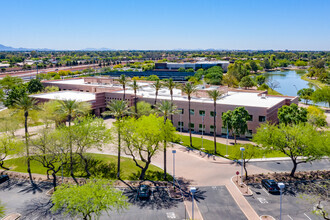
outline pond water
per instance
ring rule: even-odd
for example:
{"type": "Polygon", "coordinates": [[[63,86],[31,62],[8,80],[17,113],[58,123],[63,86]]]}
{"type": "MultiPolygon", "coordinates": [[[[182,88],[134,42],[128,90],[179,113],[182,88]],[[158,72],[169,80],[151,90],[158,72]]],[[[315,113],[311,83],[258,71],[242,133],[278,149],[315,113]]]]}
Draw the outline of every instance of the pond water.
{"type": "Polygon", "coordinates": [[[272,72],[268,72],[264,74],[266,77],[267,81],[271,80],[276,81],[279,83],[280,87],[275,89],[275,90],[284,95],[293,96],[297,96],[297,91],[303,88],[311,88],[316,89],[314,85],[311,83],[307,81],[301,79],[301,76],[305,74],[307,72],[303,71],[274,71],[272,72]]]}

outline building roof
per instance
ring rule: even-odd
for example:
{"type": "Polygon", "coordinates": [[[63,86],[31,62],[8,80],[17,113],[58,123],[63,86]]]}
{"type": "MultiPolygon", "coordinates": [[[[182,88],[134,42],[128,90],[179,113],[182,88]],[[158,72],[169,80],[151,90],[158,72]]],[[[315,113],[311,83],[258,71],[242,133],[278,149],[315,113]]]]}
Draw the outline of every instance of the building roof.
{"type": "Polygon", "coordinates": [[[73,100],[81,102],[94,101],[95,99],[95,94],[93,93],[82,92],[74,91],[61,91],[59,92],[47,93],[32,95],[30,97],[43,99],[56,100],[73,100]]]}

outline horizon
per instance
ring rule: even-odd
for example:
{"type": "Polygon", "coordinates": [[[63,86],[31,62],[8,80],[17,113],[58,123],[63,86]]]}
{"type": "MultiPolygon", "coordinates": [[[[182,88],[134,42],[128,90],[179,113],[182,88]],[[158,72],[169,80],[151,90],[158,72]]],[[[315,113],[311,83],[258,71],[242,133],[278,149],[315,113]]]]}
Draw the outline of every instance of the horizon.
{"type": "Polygon", "coordinates": [[[0,15],[0,20],[6,20],[2,24],[3,33],[0,37],[0,44],[16,48],[46,49],[63,51],[86,50],[101,50],[105,48],[110,50],[153,51],[179,50],[200,51],[206,50],[253,51],[330,51],[330,28],[329,24],[330,18],[328,11],[330,7],[330,2],[325,0],[319,0],[311,2],[306,0],[281,0],[272,2],[257,0],[250,2],[239,0],[229,2],[212,0],[206,1],[196,0],[190,1],[184,0],[179,2],[171,0],[164,3],[148,0],[136,2],[132,0],[119,2],[113,1],[100,1],[96,2],[74,0],[69,2],[60,0],[55,3],[40,1],[27,2],[20,0],[1,3],[5,10],[0,15]]]}

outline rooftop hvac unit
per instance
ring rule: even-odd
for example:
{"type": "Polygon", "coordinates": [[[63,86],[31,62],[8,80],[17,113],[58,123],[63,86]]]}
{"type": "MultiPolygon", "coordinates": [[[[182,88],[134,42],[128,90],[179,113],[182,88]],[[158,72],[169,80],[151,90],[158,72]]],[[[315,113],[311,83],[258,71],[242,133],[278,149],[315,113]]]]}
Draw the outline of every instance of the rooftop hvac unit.
{"type": "Polygon", "coordinates": [[[266,99],[266,94],[262,94],[261,97],[261,99],[266,99]]]}

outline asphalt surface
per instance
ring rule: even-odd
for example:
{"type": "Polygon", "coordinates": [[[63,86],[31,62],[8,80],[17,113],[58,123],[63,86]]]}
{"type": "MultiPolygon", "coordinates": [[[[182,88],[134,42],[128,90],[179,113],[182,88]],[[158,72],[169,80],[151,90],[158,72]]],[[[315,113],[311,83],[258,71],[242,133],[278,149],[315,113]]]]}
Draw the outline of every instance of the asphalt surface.
{"type": "MultiPolygon", "coordinates": [[[[291,160],[286,160],[288,161],[271,161],[253,162],[249,162],[249,164],[265,169],[276,172],[288,172],[292,170],[293,166],[293,164],[291,160]]],[[[314,161],[311,163],[304,163],[298,164],[297,169],[297,171],[301,171],[324,170],[330,170],[330,160],[328,159],[321,159],[323,160],[314,161]]]]}
{"type": "MultiPolygon", "coordinates": [[[[286,188],[283,193],[282,202],[282,220],[321,220],[322,218],[313,214],[312,213],[313,205],[301,197],[299,191],[298,193],[295,186],[286,184],[286,188]]],[[[249,197],[245,197],[259,215],[272,215],[276,220],[280,218],[280,194],[271,194],[266,191],[260,184],[256,184],[252,186],[250,184],[250,188],[253,192],[253,196],[249,197]]]]}
{"type": "Polygon", "coordinates": [[[196,198],[199,209],[202,215],[204,220],[227,219],[243,220],[247,219],[232,197],[229,192],[225,186],[215,186],[211,187],[199,187],[196,194],[197,194],[196,198]]]}

